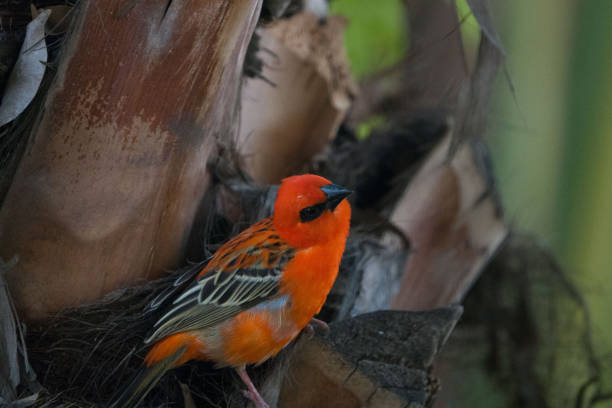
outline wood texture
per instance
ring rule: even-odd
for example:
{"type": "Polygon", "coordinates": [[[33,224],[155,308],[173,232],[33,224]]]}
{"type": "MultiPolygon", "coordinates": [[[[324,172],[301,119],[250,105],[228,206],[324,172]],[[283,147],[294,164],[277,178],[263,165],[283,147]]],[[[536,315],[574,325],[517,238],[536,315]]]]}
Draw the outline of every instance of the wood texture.
{"type": "Polygon", "coordinates": [[[332,324],[328,335],[318,334],[313,340],[303,335],[293,349],[288,373],[283,376],[278,403],[279,408],[333,407],[350,408],[356,407],[386,408],[427,407],[437,390],[437,383],[428,373],[435,357],[453,329],[462,312],[461,306],[422,312],[381,311],[362,315],[332,324]]]}
{"type": "Polygon", "coordinates": [[[259,14],[259,0],[229,2],[185,0],[126,1],[122,0],[96,1],[82,0],[73,30],[67,39],[57,73],[0,214],[0,256],[7,259],[17,254],[19,262],[15,272],[7,276],[19,308],[28,318],[35,318],[92,299],[123,285],[157,275],[165,269],[176,266],[188,239],[193,220],[208,183],[206,163],[216,137],[225,137],[235,129],[235,112],[244,54],[259,14]]]}
{"type": "Polygon", "coordinates": [[[475,145],[469,142],[463,143],[451,161],[446,160],[452,135],[447,135],[432,153],[414,178],[392,214],[391,220],[409,236],[412,244],[412,252],[407,261],[399,292],[392,301],[393,308],[405,310],[421,310],[445,306],[456,302],[460,302],[479,272],[507,235],[508,229],[500,213],[497,200],[482,162],[484,158],[475,145]]]}
{"type": "Polygon", "coordinates": [[[356,91],[350,72],[343,43],[344,19],[338,16],[329,19],[322,25],[315,15],[305,12],[286,20],[281,20],[257,31],[261,38],[259,56],[264,64],[262,74],[266,81],[258,78],[247,80],[243,89],[240,134],[237,147],[245,157],[246,167],[253,178],[258,182],[279,183],[281,179],[299,170],[335,136],[356,91]]]}

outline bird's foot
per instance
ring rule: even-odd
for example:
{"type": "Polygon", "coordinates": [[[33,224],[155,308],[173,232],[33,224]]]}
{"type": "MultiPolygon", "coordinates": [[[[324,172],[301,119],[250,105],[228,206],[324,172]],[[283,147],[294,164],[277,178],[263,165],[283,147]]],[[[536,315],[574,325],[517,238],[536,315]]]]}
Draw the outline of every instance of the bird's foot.
{"type": "Polygon", "coordinates": [[[242,391],[243,395],[247,398],[251,400],[257,408],[270,408],[269,406],[263,399],[253,384],[249,376],[248,375],[244,366],[237,368],[237,370],[240,377],[248,389],[242,391]]]}
{"type": "Polygon", "coordinates": [[[314,326],[317,326],[324,330],[325,332],[329,332],[329,327],[327,323],[321,320],[314,318],[305,326],[305,328],[304,329],[310,337],[314,336],[314,326]]]}
{"type": "Polygon", "coordinates": [[[308,325],[312,329],[314,329],[314,326],[317,326],[324,330],[325,332],[329,332],[329,327],[327,323],[319,319],[314,318],[313,317],[308,325]]]}
{"type": "Polygon", "coordinates": [[[254,393],[248,390],[243,390],[242,392],[244,396],[253,402],[256,407],[257,408],[270,408],[269,406],[258,393],[254,393]]]}
{"type": "Polygon", "coordinates": [[[311,324],[307,324],[304,328],[303,331],[305,331],[309,338],[312,338],[314,335],[314,329],[312,325],[311,324]]]}

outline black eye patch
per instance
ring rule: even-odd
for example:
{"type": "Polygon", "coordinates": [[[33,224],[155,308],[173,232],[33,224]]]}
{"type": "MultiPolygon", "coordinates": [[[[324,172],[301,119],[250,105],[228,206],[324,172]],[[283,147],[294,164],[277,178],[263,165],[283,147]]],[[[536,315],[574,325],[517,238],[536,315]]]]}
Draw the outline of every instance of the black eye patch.
{"type": "Polygon", "coordinates": [[[300,211],[300,216],[301,222],[307,222],[312,221],[319,217],[323,212],[326,208],[325,203],[322,203],[311,206],[305,208],[300,211]]]}

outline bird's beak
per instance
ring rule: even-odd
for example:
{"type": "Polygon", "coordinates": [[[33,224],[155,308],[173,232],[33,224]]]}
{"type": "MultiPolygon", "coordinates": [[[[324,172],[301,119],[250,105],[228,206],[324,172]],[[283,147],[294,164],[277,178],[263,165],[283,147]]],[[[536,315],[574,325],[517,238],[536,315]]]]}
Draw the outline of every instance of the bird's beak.
{"type": "Polygon", "coordinates": [[[332,211],[336,208],[339,203],[346,197],[352,193],[352,191],[338,185],[332,184],[321,187],[321,189],[325,194],[327,198],[326,201],[326,208],[332,211]]]}

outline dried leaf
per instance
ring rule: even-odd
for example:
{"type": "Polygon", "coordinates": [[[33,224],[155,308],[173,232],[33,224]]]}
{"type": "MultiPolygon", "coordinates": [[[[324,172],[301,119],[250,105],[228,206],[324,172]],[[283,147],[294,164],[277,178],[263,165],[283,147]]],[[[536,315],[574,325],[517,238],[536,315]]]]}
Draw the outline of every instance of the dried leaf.
{"type": "Polygon", "coordinates": [[[298,171],[335,136],[356,91],[346,57],[342,35],[346,22],[342,17],[332,17],[322,26],[316,16],[310,13],[300,13],[287,20],[280,20],[259,30],[259,56],[263,67],[259,79],[250,79],[243,85],[242,94],[240,134],[238,140],[238,149],[245,158],[247,172],[258,182],[277,183],[283,178],[298,171]]]}
{"type": "Polygon", "coordinates": [[[36,401],[40,387],[35,381],[35,375],[28,362],[22,330],[16,316],[16,312],[4,279],[5,273],[14,267],[17,262],[17,257],[5,264],[0,258],[0,406],[25,407],[32,405],[36,401]],[[18,399],[17,387],[21,384],[27,384],[31,395],[18,399]]]}
{"type": "Polygon", "coordinates": [[[184,384],[185,383],[180,383],[180,387],[183,395],[184,401],[184,408],[196,408],[196,406],[192,396],[189,388],[188,385],[184,384]]]}
{"type": "Polygon", "coordinates": [[[472,140],[459,146],[457,152],[450,161],[446,160],[452,135],[448,134],[439,144],[414,177],[403,196],[398,202],[390,219],[409,237],[414,249],[406,264],[400,290],[392,302],[393,308],[405,310],[424,310],[460,302],[492,255],[507,236],[508,228],[503,219],[492,180],[488,172],[486,152],[478,142],[472,140]]]}
{"type": "Polygon", "coordinates": [[[31,406],[35,403],[38,398],[39,393],[37,392],[33,394],[24,398],[18,399],[20,400],[11,401],[10,404],[7,402],[1,397],[0,398],[0,406],[6,406],[2,404],[6,404],[12,408],[25,408],[31,406]]]}
{"type": "Polygon", "coordinates": [[[8,294],[8,290],[4,281],[4,272],[13,267],[15,262],[11,262],[6,264],[2,263],[0,271],[0,324],[2,336],[0,340],[0,393],[6,400],[7,392],[7,386],[10,389],[15,389],[19,383],[20,378],[19,371],[19,366],[17,356],[18,352],[17,339],[17,334],[13,312],[8,294]]]}
{"type": "Polygon", "coordinates": [[[21,48],[20,54],[8,80],[0,107],[0,126],[1,126],[13,120],[30,104],[39,88],[45,71],[45,64],[47,61],[47,48],[44,40],[45,32],[45,24],[51,12],[48,10],[42,10],[37,17],[28,24],[24,41],[21,48]]]}
{"type": "Polygon", "coordinates": [[[493,19],[490,12],[490,8],[487,0],[466,0],[471,10],[474,17],[480,26],[483,33],[492,44],[496,47],[498,51],[505,55],[504,49],[496,29],[494,27],[493,19]]]}

